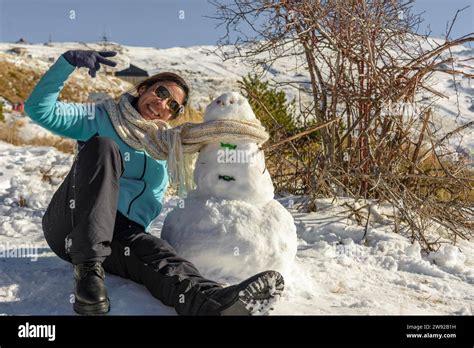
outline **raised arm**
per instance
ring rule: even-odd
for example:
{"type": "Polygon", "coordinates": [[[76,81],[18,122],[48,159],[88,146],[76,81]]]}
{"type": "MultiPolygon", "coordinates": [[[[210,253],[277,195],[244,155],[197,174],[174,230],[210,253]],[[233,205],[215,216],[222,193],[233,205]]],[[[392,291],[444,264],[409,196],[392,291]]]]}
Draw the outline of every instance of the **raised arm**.
{"type": "MultiPolygon", "coordinates": [[[[95,116],[96,109],[94,105],[58,102],[58,97],[68,77],[74,70],[76,66],[81,67],[87,67],[89,66],[81,63],[83,61],[74,60],[75,56],[71,56],[70,52],[79,52],[77,51],[69,51],[58,59],[40,80],[32,92],[25,104],[25,110],[29,117],[36,123],[54,133],[62,136],[79,140],[86,140],[96,133],[98,128],[95,116]],[[68,59],[64,57],[69,54],[68,59]]],[[[101,61],[92,59],[91,63],[94,64],[89,72],[91,76],[95,76],[95,71],[99,69],[101,61]]],[[[97,56],[99,53],[92,51],[79,51],[89,53],[88,59],[94,52],[97,56]]]]}

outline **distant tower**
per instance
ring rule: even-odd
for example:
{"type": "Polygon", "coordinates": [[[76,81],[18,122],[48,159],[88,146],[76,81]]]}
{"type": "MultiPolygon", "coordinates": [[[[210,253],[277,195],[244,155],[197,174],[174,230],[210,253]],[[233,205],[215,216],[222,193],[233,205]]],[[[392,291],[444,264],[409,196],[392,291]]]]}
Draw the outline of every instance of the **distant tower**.
{"type": "MultiPolygon", "coordinates": [[[[112,48],[110,46],[110,40],[106,33],[105,29],[104,29],[100,42],[101,50],[104,51],[112,50],[112,48]]],[[[113,74],[113,69],[105,65],[102,65],[102,66],[104,70],[105,74],[109,75],[113,74]]]]}
{"type": "Polygon", "coordinates": [[[50,32],[48,35],[48,41],[45,43],[43,44],[46,46],[52,46],[52,36],[50,32]]]}
{"type": "Polygon", "coordinates": [[[105,49],[107,45],[108,45],[110,41],[104,29],[103,35],[102,33],[101,41],[100,41],[104,48],[105,49]]]}

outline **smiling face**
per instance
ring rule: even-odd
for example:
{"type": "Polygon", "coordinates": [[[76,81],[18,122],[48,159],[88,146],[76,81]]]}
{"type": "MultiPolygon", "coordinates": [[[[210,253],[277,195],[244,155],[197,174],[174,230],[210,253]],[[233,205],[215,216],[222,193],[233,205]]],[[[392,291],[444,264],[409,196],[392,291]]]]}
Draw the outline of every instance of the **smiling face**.
{"type": "Polygon", "coordinates": [[[167,81],[160,81],[149,87],[148,89],[144,86],[138,90],[139,96],[137,104],[137,109],[142,116],[144,118],[148,120],[159,119],[165,121],[170,120],[173,116],[169,108],[168,103],[169,99],[161,99],[154,93],[158,86],[165,86],[171,94],[173,99],[181,105],[184,103],[185,97],[185,92],[178,85],[173,82],[167,81]]]}

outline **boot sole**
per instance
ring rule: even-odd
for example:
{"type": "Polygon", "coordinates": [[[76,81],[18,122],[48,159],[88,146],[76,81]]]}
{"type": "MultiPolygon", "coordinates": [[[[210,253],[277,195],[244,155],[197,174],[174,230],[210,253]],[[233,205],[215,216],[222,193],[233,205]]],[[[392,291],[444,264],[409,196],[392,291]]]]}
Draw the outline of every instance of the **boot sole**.
{"type": "Polygon", "coordinates": [[[236,301],[226,309],[221,311],[221,315],[268,315],[274,308],[275,303],[279,300],[284,289],[284,280],[281,274],[275,271],[268,271],[256,275],[242,290],[240,290],[236,301]]]}
{"type": "Polygon", "coordinates": [[[108,313],[110,310],[110,302],[108,298],[106,301],[94,304],[86,304],[78,302],[73,303],[73,307],[74,311],[78,314],[85,315],[100,315],[108,313]]]}

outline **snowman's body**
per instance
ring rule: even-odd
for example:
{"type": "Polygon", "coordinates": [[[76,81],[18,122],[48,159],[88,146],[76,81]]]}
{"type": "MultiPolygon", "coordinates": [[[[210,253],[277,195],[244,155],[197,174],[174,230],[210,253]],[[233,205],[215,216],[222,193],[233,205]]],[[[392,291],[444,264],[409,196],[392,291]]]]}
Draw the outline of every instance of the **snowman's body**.
{"type": "MultiPolygon", "coordinates": [[[[162,231],[162,237],[173,245],[180,255],[194,263],[204,275],[218,279],[229,278],[245,278],[263,270],[271,269],[286,273],[296,254],[296,229],[291,214],[278,202],[274,198],[274,188],[266,166],[263,152],[254,143],[242,141],[227,142],[223,141],[207,145],[201,149],[196,164],[194,175],[196,189],[189,193],[183,205],[179,205],[166,217],[162,231]]],[[[204,120],[209,121],[220,119],[238,119],[255,120],[255,116],[246,99],[238,93],[227,93],[214,100],[206,109],[204,120]]]]}
{"type": "Polygon", "coordinates": [[[270,176],[266,167],[263,153],[256,144],[242,141],[236,141],[229,143],[223,142],[206,145],[200,152],[196,164],[194,174],[194,178],[197,188],[197,194],[204,198],[213,197],[225,199],[240,200],[248,202],[256,205],[261,205],[269,202],[274,196],[274,190],[270,176]]]}

